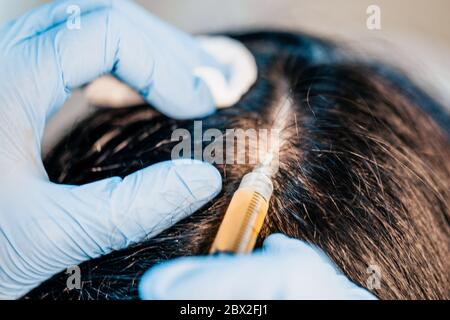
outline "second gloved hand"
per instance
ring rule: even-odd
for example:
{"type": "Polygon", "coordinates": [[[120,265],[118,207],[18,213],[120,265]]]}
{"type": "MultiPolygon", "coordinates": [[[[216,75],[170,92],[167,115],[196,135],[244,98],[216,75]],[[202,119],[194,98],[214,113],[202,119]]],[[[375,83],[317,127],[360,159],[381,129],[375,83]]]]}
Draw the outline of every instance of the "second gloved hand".
{"type": "Polygon", "coordinates": [[[229,256],[229,255],[181,258],[161,264],[148,271],[144,276],[140,285],[140,296],[144,299],[359,299],[377,299],[371,293],[351,282],[322,251],[301,241],[289,238],[280,234],[275,234],[267,238],[262,249],[250,255],[229,256]]]}

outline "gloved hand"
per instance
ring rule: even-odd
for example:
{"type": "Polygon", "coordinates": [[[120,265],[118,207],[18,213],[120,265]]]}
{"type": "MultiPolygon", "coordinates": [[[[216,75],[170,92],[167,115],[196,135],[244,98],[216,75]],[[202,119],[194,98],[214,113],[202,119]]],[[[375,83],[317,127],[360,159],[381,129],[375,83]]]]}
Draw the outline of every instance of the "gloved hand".
{"type": "Polygon", "coordinates": [[[214,197],[221,190],[221,176],[211,165],[189,161],[164,162],[144,169],[123,179],[115,177],[82,186],[59,185],[50,182],[42,163],[40,150],[45,122],[64,102],[75,88],[85,84],[103,74],[111,73],[134,88],[146,99],[167,115],[177,118],[200,117],[213,112],[215,108],[210,92],[204,82],[193,75],[192,70],[199,66],[221,67],[199,47],[196,41],[153,17],[131,2],[99,0],[57,1],[36,9],[0,28],[0,285],[0,298],[17,298],[48,278],[66,268],[155,235],[193,212],[214,197]],[[67,9],[76,4],[81,10],[80,29],[69,28],[67,9]]]}
{"type": "Polygon", "coordinates": [[[262,249],[250,255],[232,256],[228,255],[180,258],[175,260],[163,263],[149,270],[142,278],[139,289],[141,298],[146,299],[377,299],[370,292],[356,285],[343,275],[329,258],[320,250],[296,239],[292,239],[280,234],[275,234],[268,237],[265,241],[262,249]]]}

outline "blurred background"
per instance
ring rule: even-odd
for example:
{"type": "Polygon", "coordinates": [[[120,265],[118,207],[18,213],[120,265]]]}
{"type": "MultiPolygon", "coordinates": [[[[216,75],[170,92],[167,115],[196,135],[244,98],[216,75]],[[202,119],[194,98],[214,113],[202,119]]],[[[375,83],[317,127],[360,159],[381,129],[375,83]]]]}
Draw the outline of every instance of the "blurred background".
{"type": "MultiPolygon", "coordinates": [[[[186,31],[196,33],[205,33],[214,31],[241,30],[268,28],[298,30],[339,40],[361,52],[366,53],[400,66],[445,104],[450,106],[450,34],[450,0],[283,0],[138,0],[138,2],[155,14],[186,31]],[[369,30],[365,24],[369,15],[365,12],[370,5],[377,5],[381,10],[381,30],[369,30]]],[[[51,121],[46,131],[44,152],[78,119],[84,117],[89,110],[81,92],[76,92],[73,97],[66,105],[51,121]]],[[[49,1],[39,0],[0,0],[0,23],[16,17],[33,7],[49,1]]]]}

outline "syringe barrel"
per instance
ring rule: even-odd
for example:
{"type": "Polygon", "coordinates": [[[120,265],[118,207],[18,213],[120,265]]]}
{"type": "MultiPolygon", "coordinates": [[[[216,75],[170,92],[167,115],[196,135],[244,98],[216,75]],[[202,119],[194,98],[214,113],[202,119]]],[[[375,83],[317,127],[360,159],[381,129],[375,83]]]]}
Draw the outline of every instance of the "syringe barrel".
{"type": "Polygon", "coordinates": [[[244,176],[238,189],[234,194],[226,212],[210,251],[211,254],[223,252],[234,253],[248,253],[252,251],[255,245],[257,237],[260,231],[268,211],[268,205],[273,189],[271,179],[261,172],[256,170],[244,176]]]}
{"type": "Polygon", "coordinates": [[[273,190],[273,185],[271,180],[261,169],[257,169],[245,175],[241,181],[240,185],[238,189],[249,189],[254,191],[258,193],[268,202],[272,194],[273,190]]]}

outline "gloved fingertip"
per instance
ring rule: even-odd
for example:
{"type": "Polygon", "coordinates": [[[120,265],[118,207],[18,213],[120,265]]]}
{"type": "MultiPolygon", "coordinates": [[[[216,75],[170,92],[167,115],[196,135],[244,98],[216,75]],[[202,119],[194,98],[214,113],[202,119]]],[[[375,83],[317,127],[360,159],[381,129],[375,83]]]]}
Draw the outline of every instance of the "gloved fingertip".
{"type": "Polygon", "coordinates": [[[311,247],[305,242],[297,239],[291,238],[281,233],[276,233],[269,236],[264,240],[263,247],[264,251],[278,252],[282,252],[286,250],[289,250],[302,248],[302,249],[311,247]]]}
{"type": "Polygon", "coordinates": [[[278,234],[273,234],[266,238],[263,244],[263,252],[275,254],[290,253],[294,254],[298,256],[307,257],[310,259],[314,258],[314,260],[326,262],[333,265],[330,259],[326,253],[318,247],[305,241],[289,237],[280,233],[276,233],[278,234]]]}
{"type": "Polygon", "coordinates": [[[139,284],[138,291],[140,299],[147,300],[152,300],[169,299],[174,298],[176,292],[173,292],[174,289],[174,285],[182,285],[183,280],[198,264],[195,258],[180,258],[175,260],[158,265],[148,270],[143,276],[139,284]]]}
{"type": "Polygon", "coordinates": [[[208,163],[193,159],[178,159],[172,161],[171,164],[179,176],[183,181],[183,186],[188,188],[194,198],[203,201],[209,201],[220,193],[222,186],[222,177],[218,170],[212,165],[208,163]]]}
{"type": "Polygon", "coordinates": [[[264,244],[271,245],[269,244],[283,242],[287,240],[291,239],[291,238],[284,234],[280,233],[275,233],[270,235],[264,240],[264,244]]]}

